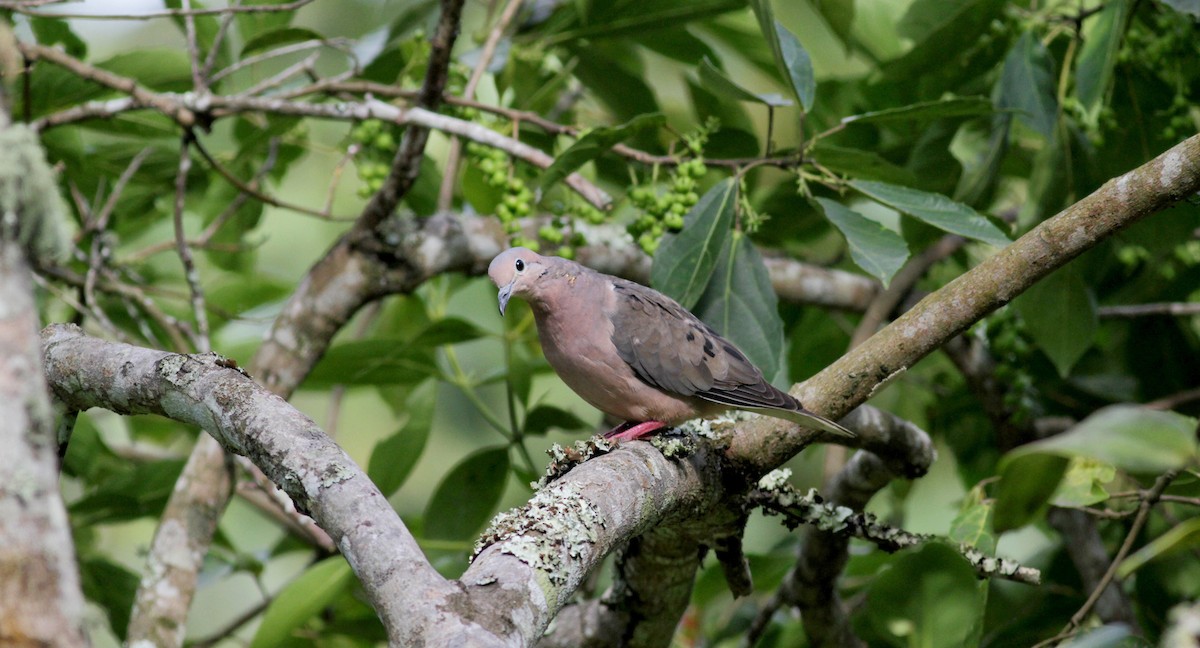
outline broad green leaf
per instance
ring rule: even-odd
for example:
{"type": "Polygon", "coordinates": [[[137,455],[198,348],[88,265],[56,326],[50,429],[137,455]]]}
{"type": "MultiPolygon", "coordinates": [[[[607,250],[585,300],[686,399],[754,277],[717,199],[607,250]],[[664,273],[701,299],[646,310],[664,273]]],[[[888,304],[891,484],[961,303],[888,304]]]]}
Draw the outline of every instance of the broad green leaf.
{"type": "Polygon", "coordinates": [[[528,435],[543,435],[551,428],[557,428],[567,431],[587,429],[590,425],[574,414],[561,408],[543,404],[535,407],[529,411],[524,420],[524,433],[528,435]]]}
{"type": "Polygon", "coordinates": [[[431,539],[454,540],[469,540],[479,533],[495,511],[506,485],[510,466],[508,449],[504,447],[493,447],[480,450],[468,456],[451,469],[438,485],[426,508],[424,537],[431,539]]]}
{"type": "Polygon", "coordinates": [[[280,29],[265,32],[256,36],[242,47],[241,57],[245,58],[253,54],[285,45],[308,41],[323,41],[322,35],[312,30],[298,27],[285,27],[280,29]]]}
{"type": "Polygon", "coordinates": [[[994,19],[1000,18],[1007,3],[1003,0],[922,0],[910,6],[902,21],[905,33],[914,43],[912,49],[900,57],[882,64],[886,78],[908,84],[914,79],[946,71],[946,64],[951,54],[964,52],[978,44],[978,37],[994,19]]]}
{"type": "Polygon", "coordinates": [[[387,338],[380,338],[343,342],[332,347],[323,357],[303,383],[304,389],[320,388],[332,385],[383,385],[412,384],[439,373],[432,351],[439,346],[470,341],[482,336],[483,332],[473,324],[459,318],[450,317],[431,322],[408,340],[387,338]]]}
{"type": "Polygon", "coordinates": [[[780,67],[790,84],[791,89],[805,111],[811,110],[815,99],[816,83],[810,55],[796,37],[779,22],[775,20],[774,27],[779,45],[780,67]]]}
{"type": "Polygon", "coordinates": [[[851,255],[857,265],[870,274],[878,278],[886,286],[897,271],[903,266],[909,255],[906,242],[899,234],[837,202],[823,198],[816,198],[827,218],[845,237],[850,248],[851,255]]]}
{"type": "MultiPolygon", "coordinates": [[[[668,0],[656,2],[641,2],[635,12],[626,3],[605,3],[611,10],[603,12],[595,11],[589,15],[585,25],[559,31],[543,38],[541,42],[547,45],[579,40],[609,38],[621,38],[642,32],[662,30],[665,25],[679,26],[745,8],[745,0],[693,0],[686,2],[668,0]]],[[[593,3],[593,9],[600,3],[593,3]]]]}
{"type": "Polygon", "coordinates": [[[993,503],[985,497],[981,487],[976,487],[970,491],[961,506],[958,514],[951,523],[948,537],[954,542],[971,546],[988,555],[994,555],[996,548],[996,538],[992,528],[992,517],[993,503]]]}
{"type": "Polygon", "coordinates": [[[1095,120],[1111,81],[1125,27],[1133,2],[1129,0],[1112,0],[1105,3],[1099,14],[1089,20],[1075,70],[1076,94],[1089,119],[1095,120]]]}
{"type": "Polygon", "coordinates": [[[983,613],[983,600],[980,595],[974,570],[955,550],[941,543],[932,542],[905,552],[871,584],[867,594],[866,612],[874,629],[881,635],[900,645],[917,646],[925,648],[956,648],[964,646],[978,617],[983,613]]]}
{"type": "Polygon", "coordinates": [[[1054,66],[1050,55],[1032,31],[1025,31],[1006,56],[1000,79],[997,86],[997,108],[1003,110],[1017,110],[1017,118],[1048,139],[1053,137],[1058,108],[1055,92],[1054,66]]]}
{"type": "Polygon", "coordinates": [[[551,165],[543,171],[537,182],[539,187],[548,188],[565,178],[584,164],[600,156],[617,144],[626,140],[643,131],[660,128],[666,123],[665,116],[659,113],[640,115],[619,126],[594,128],[584,135],[557,157],[551,165]]]}
{"type": "Polygon", "coordinates": [[[101,607],[107,615],[110,628],[119,640],[125,640],[137,588],[140,580],[139,576],[118,564],[107,559],[96,556],[80,556],[79,567],[82,591],[88,601],[101,607]]]}
{"type": "Polygon", "coordinates": [[[485,335],[483,331],[469,321],[455,317],[445,317],[431,323],[415,336],[410,344],[415,347],[428,348],[452,344],[457,344],[477,339],[485,335]]]}
{"type": "Polygon", "coordinates": [[[817,12],[824,20],[829,27],[831,32],[838,38],[845,50],[849,52],[854,44],[854,39],[852,30],[856,13],[856,6],[854,0],[808,0],[817,12]]]}
{"type": "Polygon", "coordinates": [[[918,183],[917,176],[908,169],[894,164],[874,152],[832,145],[823,139],[816,142],[808,153],[812,159],[833,172],[843,174],[852,178],[889,182],[895,184],[909,185],[918,183]]]}
{"type": "Polygon", "coordinates": [[[1112,464],[1075,455],[1070,460],[1068,467],[1052,498],[1055,506],[1068,507],[1090,506],[1108,499],[1110,495],[1103,486],[1116,478],[1116,469],[1112,464]]]}
{"type": "Polygon", "coordinates": [[[124,521],[155,515],[162,510],[172,492],[185,462],[173,459],[131,464],[106,478],[89,494],[71,504],[68,509],[73,520],[84,526],[100,523],[124,521]]]}
{"type": "Polygon", "coordinates": [[[269,605],[251,643],[251,648],[270,648],[281,645],[290,638],[293,632],[332,603],[354,580],[353,572],[343,556],[337,555],[328,558],[307,569],[279,592],[269,605]]]}
{"type": "Polygon", "coordinates": [[[1160,557],[1165,557],[1183,550],[1193,550],[1200,547],[1200,518],[1191,518],[1172,527],[1166,532],[1152,540],[1136,552],[1125,559],[1119,566],[1117,572],[1117,577],[1123,580],[1148,563],[1160,557]]]}
{"type": "Polygon", "coordinates": [[[741,232],[735,232],[725,244],[710,282],[697,305],[696,315],[736,345],[761,370],[768,381],[775,377],[782,363],[783,347],[783,324],[777,309],[778,301],[762,258],[750,239],[741,232]]]}
{"type": "Polygon", "coordinates": [[[1001,461],[999,482],[996,487],[995,494],[993,526],[997,534],[1026,525],[1041,513],[1055,490],[1068,464],[1065,458],[1053,455],[1011,452],[1001,461]]]}
{"type": "Polygon", "coordinates": [[[999,181],[1002,164],[1007,157],[1009,134],[1013,117],[1009,114],[998,114],[992,117],[992,130],[984,151],[979,155],[977,160],[965,167],[953,197],[957,201],[969,205],[986,204],[999,181]]]}
{"type": "Polygon", "coordinates": [[[1041,455],[1052,454],[1061,457],[1087,457],[1111,464],[1125,471],[1141,474],[1157,474],[1184,466],[1197,459],[1196,420],[1174,412],[1153,410],[1127,405],[1117,405],[1101,409],[1082,421],[1065,433],[1025,445],[1011,452],[1010,456],[1041,455]]]}
{"type": "Polygon", "coordinates": [[[953,97],[944,99],[917,103],[906,106],[891,108],[843,117],[841,122],[845,124],[883,123],[897,121],[930,121],[943,118],[983,116],[993,113],[995,108],[991,100],[983,97],[953,97]]]}
{"type": "Polygon", "coordinates": [[[390,436],[379,441],[371,453],[368,465],[368,475],[384,495],[390,497],[402,486],[420,458],[428,439],[432,424],[434,412],[436,381],[426,380],[413,390],[406,400],[405,412],[408,418],[400,429],[390,436]]]}
{"type": "Polygon", "coordinates": [[[776,21],[770,0],[749,0],[749,3],[758,23],[761,34],[777,70],[787,79],[787,74],[783,59],[782,47],[779,41],[779,35],[775,28],[776,21]]]}
{"type": "Polygon", "coordinates": [[[705,193],[685,217],[682,231],[664,236],[655,257],[651,273],[651,286],[674,298],[685,308],[693,307],[704,292],[733,225],[737,192],[735,180],[730,178],[718,183],[705,193]]]}
{"type": "Polygon", "coordinates": [[[1090,288],[1080,274],[1079,264],[1069,264],[1036,283],[1017,298],[1014,304],[1027,326],[1028,333],[1038,347],[1052,362],[1061,376],[1066,377],[1074,365],[1092,345],[1098,326],[1095,301],[1090,288]]]}
{"type": "Polygon", "coordinates": [[[853,180],[849,184],[854,188],[881,203],[947,232],[1002,247],[1010,242],[1007,236],[985,217],[969,207],[941,195],[875,181],[853,180]]]}
{"type": "MultiPolygon", "coordinates": [[[[250,42],[265,33],[276,31],[289,25],[296,12],[282,11],[274,12],[246,12],[237,14],[236,19],[240,36],[246,42],[250,42]]],[[[291,0],[265,0],[259,5],[275,5],[284,4],[291,0]]]]}
{"type": "Polygon", "coordinates": [[[187,53],[181,48],[149,48],[138,51],[118,54],[98,64],[97,67],[137,80],[142,85],[154,90],[182,92],[192,89],[191,65],[187,53]]]}
{"type": "Polygon", "coordinates": [[[698,72],[700,81],[706,90],[720,94],[730,99],[741,101],[748,101],[771,106],[791,106],[792,102],[775,93],[755,93],[740,86],[715,67],[708,58],[704,58],[699,65],[698,72]]]}
{"type": "Polygon", "coordinates": [[[51,46],[62,44],[67,54],[76,58],[85,59],[87,54],[87,44],[72,31],[67,20],[63,19],[33,16],[28,18],[29,24],[39,44],[51,46]]]}
{"type": "Polygon", "coordinates": [[[372,339],[345,342],[332,347],[323,357],[303,383],[304,388],[322,388],[334,385],[379,385],[415,383],[438,373],[431,349],[413,347],[403,340],[383,339],[372,339]]]}

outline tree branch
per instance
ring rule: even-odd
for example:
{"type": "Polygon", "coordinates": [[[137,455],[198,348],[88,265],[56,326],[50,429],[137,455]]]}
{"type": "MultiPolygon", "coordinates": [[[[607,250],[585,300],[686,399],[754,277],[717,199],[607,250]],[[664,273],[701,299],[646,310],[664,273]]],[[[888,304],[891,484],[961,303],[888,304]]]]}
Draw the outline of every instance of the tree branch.
{"type": "MultiPolygon", "coordinates": [[[[1100,189],[1056,215],[928,297],[871,338],[792,391],[809,409],[837,419],[880,391],[891,380],[987,314],[1011,300],[1034,283],[1128,225],[1200,191],[1200,134],[1184,141],[1144,165],[1106,183],[1100,189]]],[[[807,443],[813,433],[797,426],[764,420],[731,437],[729,455],[749,473],[761,475],[786,461],[807,443]]]]}

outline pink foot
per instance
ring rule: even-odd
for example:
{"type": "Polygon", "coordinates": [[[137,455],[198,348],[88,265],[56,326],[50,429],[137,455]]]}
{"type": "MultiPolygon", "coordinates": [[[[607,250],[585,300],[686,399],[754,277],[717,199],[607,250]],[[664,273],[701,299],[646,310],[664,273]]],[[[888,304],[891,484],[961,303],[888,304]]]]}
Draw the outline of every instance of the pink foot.
{"type": "Polygon", "coordinates": [[[605,433],[604,438],[617,441],[627,441],[636,440],[644,437],[657,430],[667,427],[665,423],[657,421],[648,421],[638,423],[630,422],[626,422],[605,433]]]}

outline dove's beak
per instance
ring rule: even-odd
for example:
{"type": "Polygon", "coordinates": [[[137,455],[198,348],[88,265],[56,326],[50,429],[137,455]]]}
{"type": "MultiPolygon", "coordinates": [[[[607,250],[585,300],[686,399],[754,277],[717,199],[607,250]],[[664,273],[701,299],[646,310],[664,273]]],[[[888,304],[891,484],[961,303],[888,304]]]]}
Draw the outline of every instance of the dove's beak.
{"type": "Polygon", "coordinates": [[[514,282],[510,282],[510,283],[499,289],[498,295],[499,311],[503,318],[507,306],[512,294],[514,282]]]}

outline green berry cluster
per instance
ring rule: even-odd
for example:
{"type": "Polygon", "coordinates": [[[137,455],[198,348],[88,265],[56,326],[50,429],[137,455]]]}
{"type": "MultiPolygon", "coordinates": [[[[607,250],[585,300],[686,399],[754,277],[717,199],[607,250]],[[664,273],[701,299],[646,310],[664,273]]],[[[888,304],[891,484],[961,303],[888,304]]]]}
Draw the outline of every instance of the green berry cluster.
{"type": "Polygon", "coordinates": [[[485,183],[489,186],[501,190],[502,196],[495,209],[496,215],[510,236],[512,244],[536,250],[540,247],[537,241],[520,236],[521,228],[519,219],[532,214],[534,202],[534,194],[523,179],[514,173],[512,162],[507,154],[500,150],[475,142],[468,142],[465,147],[469,160],[482,174],[485,183]]]}
{"type": "Polygon", "coordinates": [[[552,254],[568,259],[575,259],[576,249],[587,243],[583,234],[573,229],[572,224],[572,215],[568,213],[554,216],[549,223],[539,228],[538,237],[542,240],[556,247],[552,254]]]}
{"type": "Polygon", "coordinates": [[[361,122],[352,128],[349,138],[360,147],[361,151],[355,158],[356,169],[364,184],[358,188],[358,196],[365,198],[380,190],[390,171],[390,163],[397,148],[400,128],[375,119],[369,119],[361,122]]]}
{"type": "Polygon", "coordinates": [[[1025,324],[1013,308],[1005,306],[983,321],[983,330],[995,364],[994,375],[998,384],[1004,389],[1003,402],[1015,423],[1024,424],[1038,414],[1040,407],[1033,378],[1028,369],[1033,346],[1025,324]]]}
{"type": "Polygon", "coordinates": [[[626,227],[643,251],[652,256],[659,246],[662,235],[667,231],[679,231],[684,226],[684,216],[699,201],[698,182],[708,171],[702,158],[697,157],[680,163],[671,171],[666,192],[659,194],[652,185],[635,186],[628,194],[630,201],[642,213],[626,227]]]}

